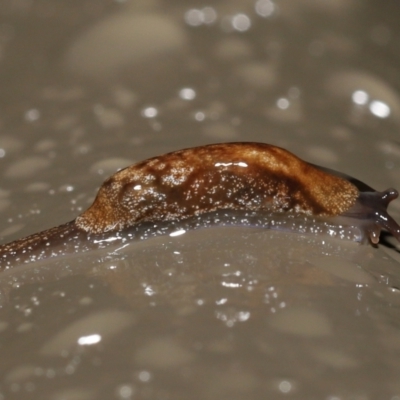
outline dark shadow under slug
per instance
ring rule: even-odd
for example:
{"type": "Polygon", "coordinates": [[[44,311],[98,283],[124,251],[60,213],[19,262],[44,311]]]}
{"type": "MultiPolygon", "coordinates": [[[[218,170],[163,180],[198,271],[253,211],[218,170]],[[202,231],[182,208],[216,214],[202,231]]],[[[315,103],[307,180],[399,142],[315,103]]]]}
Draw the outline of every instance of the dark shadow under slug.
{"type": "Polygon", "coordinates": [[[73,221],[4,245],[0,246],[0,270],[58,255],[63,252],[74,252],[105,245],[119,232],[144,224],[148,225],[193,219],[197,221],[206,215],[218,224],[218,210],[228,212],[221,222],[226,225],[238,223],[234,218],[229,219],[229,211],[242,212],[249,225],[262,226],[271,229],[282,229],[303,233],[326,234],[362,242],[366,237],[374,244],[378,243],[381,230],[385,229],[400,241],[400,227],[387,212],[388,204],[399,196],[395,189],[378,192],[361,182],[344,174],[305,162],[284,149],[267,144],[246,142],[209,145],[182,150],[155,157],[123,169],[106,180],[100,188],[93,205],[73,221]],[[360,234],[341,234],[341,232],[356,230],[360,234]],[[257,214],[264,216],[257,220],[257,214]],[[328,227],[325,231],[320,226],[328,227]]]}

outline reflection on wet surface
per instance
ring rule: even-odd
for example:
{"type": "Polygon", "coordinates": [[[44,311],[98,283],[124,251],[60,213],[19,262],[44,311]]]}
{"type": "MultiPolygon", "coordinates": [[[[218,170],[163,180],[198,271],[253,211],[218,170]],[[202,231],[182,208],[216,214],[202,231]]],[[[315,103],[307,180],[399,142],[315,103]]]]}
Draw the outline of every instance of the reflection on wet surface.
{"type": "Polygon", "coordinates": [[[162,237],[139,242],[112,258],[102,258],[102,254],[61,259],[46,265],[17,269],[4,275],[2,281],[2,311],[0,315],[4,362],[5,386],[8,393],[38,392],[49,398],[75,397],[69,393],[73,388],[83,398],[123,397],[119,391],[126,387],[140,398],[184,396],[195,389],[190,398],[246,397],[275,396],[286,392],[303,396],[350,398],[367,391],[372,397],[398,392],[398,363],[392,354],[398,351],[397,312],[400,302],[399,291],[395,288],[398,265],[378,249],[343,241],[326,241],[261,230],[234,228],[210,228],[171,238],[162,237]],[[379,381],[366,380],[367,375],[379,381]]]}
{"type": "MultiPolygon", "coordinates": [[[[305,160],[353,175],[376,189],[400,188],[398,131],[400,107],[398,84],[398,3],[301,0],[295,2],[267,0],[207,3],[98,1],[68,2],[6,0],[0,4],[0,234],[1,244],[73,219],[89,206],[105,177],[134,162],[172,150],[213,142],[234,140],[267,142],[289,149],[305,160]]],[[[125,248],[71,254],[14,269],[0,276],[0,398],[87,399],[236,399],[283,398],[336,400],[365,399],[400,400],[400,333],[398,321],[400,301],[399,253],[393,238],[388,237],[377,247],[319,236],[306,236],[246,227],[215,227],[128,243],[125,248]]],[[[399,220],[400,202],[392,202],[390,212],[399,220]]]]}

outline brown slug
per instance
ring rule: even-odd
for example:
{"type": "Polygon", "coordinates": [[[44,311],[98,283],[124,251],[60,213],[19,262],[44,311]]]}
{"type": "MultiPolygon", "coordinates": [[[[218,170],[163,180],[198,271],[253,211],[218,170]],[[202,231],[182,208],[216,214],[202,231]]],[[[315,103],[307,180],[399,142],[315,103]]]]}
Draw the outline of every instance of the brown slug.
{"type": "MultiPolygon", "coordinates": [[[[344,174],[305,162],[286,150],[268,144],[244,142],[207,145],[173,152],[137,163],[114,174],[103,183],[92,205],[73,221],[4,245],[0,246],[0,271],[14,264],[29,262],[59,254],[52,250],[54,244],[69,240],[82,241],[124,230],[142,223],[183,220],[220,210],[230,210],[267,213],[272,218],[276,216],[303,216],[317,218],[316,223],[328,222],[340,230],[344,221],[358,229],[361,234],[354,240],[361,241],[367,236],[374,245],[378,243],[381,229],[387,230],[400,241],[400,227],[388,214],[386,210],[389,203],[399,195],[395,189],[378,192],[361,182],[344,174]]],[[[266,227],[274,229],[285,224],[265,223],[266,227]]],[[[302,232],[292,224],[289,229],[302,232]]]]}

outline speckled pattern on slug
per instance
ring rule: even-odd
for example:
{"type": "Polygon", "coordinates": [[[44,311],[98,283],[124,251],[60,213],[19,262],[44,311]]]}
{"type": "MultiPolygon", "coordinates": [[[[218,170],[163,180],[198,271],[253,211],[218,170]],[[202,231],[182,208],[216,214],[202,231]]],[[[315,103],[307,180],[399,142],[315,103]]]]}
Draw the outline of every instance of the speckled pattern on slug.
{"type": "Polygon", "coordinates": [[[104,182],[92,206],[76,219],[77,226],[86,231],[96,233],[118,230],[145,221],[155,221],[181,219],[220,209],[243,210],[268,210],[274,212],[293,212],[319,216],[333,216],[342,214],[355,203],[359,193],[358,189],[349,181],[322,171],[303,161],[286,150],[270,145],[258,143],[226,143],[186,149],[150,159],[131,166],[117,173],[104,182]]]}

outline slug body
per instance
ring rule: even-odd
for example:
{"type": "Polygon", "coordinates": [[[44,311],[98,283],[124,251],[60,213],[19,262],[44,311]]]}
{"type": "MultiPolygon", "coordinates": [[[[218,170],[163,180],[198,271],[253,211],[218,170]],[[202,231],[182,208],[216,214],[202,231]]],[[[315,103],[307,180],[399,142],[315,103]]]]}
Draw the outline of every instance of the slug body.
{"type": "Polygon", "coordinates": [[[100,188],[95,200],[88,210],[69,223],[13,242],[0,247],[0,263],[10,255],[27,254],[46,246],[51,248],[54,241],[62,241],[68,238],[83,238],[115,232],[143,223],[181,220],[220,210],[231,210],[255,212],[266,212],[272,215],[300,215],[335,221],[351,220],[373,244],[378,243],[381,229],[387,230],[400,241],[400,227],[385,211],[389,203],[399,195],[393,188],[383,192],[378,192],[361,182],[344,174],[310,164],[281,148],[261,143],[225,143],[186,149],[155,157],[123,169],[106,180],[100,188]]]}

